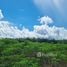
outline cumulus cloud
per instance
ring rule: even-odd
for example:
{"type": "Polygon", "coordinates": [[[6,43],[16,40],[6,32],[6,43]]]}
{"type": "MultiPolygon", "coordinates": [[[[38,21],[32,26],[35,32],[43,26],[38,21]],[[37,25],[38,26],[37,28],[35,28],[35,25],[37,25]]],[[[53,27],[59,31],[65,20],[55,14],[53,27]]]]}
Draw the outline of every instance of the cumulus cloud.
{"type": "Polygon", "coordinates": [[[53,23],[53,21],[50,17],[46,16],[43,16],[45,17],[40,17],[42,18],[38,19],[39,20],[41,24],[46,24],[53,23]]]}
{"type": "MultiPolygon", "coordinates": [[[[39,38],[52,39],[60,40],[61,39],[67,39],[67,29],[66,29],[63,27],[50,26],[48,25],[54,21],[49,17],[47,16],[43,16],[45,17],[41,17],[39,20],[39,23],[40,21],[41,25],[35,25],[33,26],[33,30],[31,31],[28,29],[24,27],[23,26],[21,30],[16,26],[14,26],[10,23],[12,22],[1,20],[0,21],[0,38],[39,38]]],[[[1,14],[2,14],[2,13],[1,12],[1,14]]]]}
{"type": "Polygon", "coordinates": [[[42,25],[34,25],[34,31],[39,34],[43,36],[43,38],[50,39],[54,39],[58,40],[67,39],[67,29],[66,29],[63,27],[58,27],[54,26],[50,27],[48,24],[52,23],[53,21],[50,17],[46,16],[40,18],[40,23],[42,23],[42,25]]]}
{"type": "Polygon", "coordinates": [[[50,39],[57,39],[55,40],[67,39],[67,30],[63,27],[58,27],[54,26],[50,27],[47,25],[42,25],[38,26],[40,25],[35,25],[34,27],[34,31],[39,34],[43,36],[43,38],[50,39]]]}
{"type": "Polygon", "coordinates": [[[23,27],[21,31],[17,26],[13,26],[10,22],[6,21],[0,21],[0,38],[34,38],[32,37],[36,38],[40,38],[41,36],[41,35],[33,31],[31,31],[28,29],[24,27],[23,27]]]}

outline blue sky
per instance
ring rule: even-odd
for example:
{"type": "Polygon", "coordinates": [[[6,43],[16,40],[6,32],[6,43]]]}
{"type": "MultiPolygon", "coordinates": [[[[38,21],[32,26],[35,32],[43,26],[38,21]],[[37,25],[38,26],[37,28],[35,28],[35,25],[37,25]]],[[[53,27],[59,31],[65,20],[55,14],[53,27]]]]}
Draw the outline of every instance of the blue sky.
{"type": "Polygon", "coordinates": [[[39,24],[37,22],[38,16],[42,15],[40,14],[40,10],[39,12],[37,8],[36,8],[31,0],[7,0],[3,1],[5,0],[0,0],[0,9],[2,10],[6,20],[8,20],[16,24],[16,25],[21,24],[26,27],[31,28],[33,28],[31,27],[35,24],[39,24]]]}
{"type": "Polygon", "coordinates": [[[30,29],[31,31],[33,28],[33,26],[39,24],[39,22],[37,20],[38,18],[44,16],[48,16],[52,18],[54,22],[53,25],[54,25],[67,28],[67,1],[65,0],[49,0],[51,1],[47,0],[0,0],[0,8],[2,11],[4,16],[5,16],[4,20],[7,20],[13,23],[19,27],[20,27],[20,25],[21,23],[21,26],[25,26],[25,27],[30,29]],[[42,2],[39,2],[40,1],[42,2]],[[55,2],[52,2],[53,1],[55,2]]]}
{"type": "Polygon", "coordinates": [[[37,38],[41,38],[54,39],[67,39],[67,0],[0,0],[0,38],[33,38],[33,37],[37,38]]]}

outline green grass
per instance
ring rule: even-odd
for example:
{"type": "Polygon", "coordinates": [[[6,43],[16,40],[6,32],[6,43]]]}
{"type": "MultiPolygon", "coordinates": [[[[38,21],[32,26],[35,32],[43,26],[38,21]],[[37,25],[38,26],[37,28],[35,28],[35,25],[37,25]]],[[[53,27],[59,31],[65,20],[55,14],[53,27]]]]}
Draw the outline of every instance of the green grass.
{"type": "Polygon", "coordinates": [[[52,43],[46,42],[41,42],[28,40],[18,39],[0,39],[0,67],[43,67],[44,62],[45,63],[50,64],[48,63],[53,64],[57,63],[57,64],[65,62],[63,63],[67,63],[67,44],[65,43],[57,43],[59,42],[55,43],[51,42],[52,43]]]}

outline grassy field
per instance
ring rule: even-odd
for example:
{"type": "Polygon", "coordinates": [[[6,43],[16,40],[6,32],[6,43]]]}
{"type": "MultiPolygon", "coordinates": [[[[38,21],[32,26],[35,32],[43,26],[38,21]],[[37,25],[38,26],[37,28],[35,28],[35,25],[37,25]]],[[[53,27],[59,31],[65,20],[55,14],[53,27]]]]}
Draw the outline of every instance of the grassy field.
{"type": "Polygon", "coordinates": [[[38,41],[29,40],[25,39],[26,40],[20,39],[0,39],[0,67],[67,67],[67,42],[66,44],[67,41],[63,42],[64,41],[59,42],[61,41],[54,42],[56,41],[44,41],[46,42],[42,41],[44,42],[38,41]]]}

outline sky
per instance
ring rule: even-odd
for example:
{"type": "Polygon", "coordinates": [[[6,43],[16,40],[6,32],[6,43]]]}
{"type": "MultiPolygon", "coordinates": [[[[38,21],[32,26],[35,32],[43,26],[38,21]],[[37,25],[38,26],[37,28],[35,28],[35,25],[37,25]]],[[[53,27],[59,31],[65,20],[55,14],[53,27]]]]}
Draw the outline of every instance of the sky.
{"type": "Polygon", "coordinates": [[[66,36],[67,32],[67,1],[65,0],[0,0],[0,37],[21,37],[19,38],[24,37],[29,37],[29,34],[30,35],[32,34],[33,36],[30,36],[30,37],[43,38],[43,37],[46,38],[63,39],[67,39],[67,34],[66,36]],[[23,33],[27,34],[24,36],[22,36],[23,33]],[[58,37],[59,35],[59,38],[56,38],[56,36],[58,37]],[[12,33],[12,34],[9,33],[13,32],[12,33]],[[51,33],[51,35],[48,34],[51,33]],[[6,35],[10,34],[9,35],[9,36],[6,35]],[[18,32],[19,30],[19,34],[18,32]],[[8,32],[5,32],[6,31],[8,32]]]}
{"type": "Polygon", "coordinates": [[[5,17],[4,19],[10,21],[15,24],[18,25],[22,24],[22,26],[24,26],[30,29],[31,29],[34,24],[38,24],[37,21],[37,20],[41,14],[39,10],[38,10],[34,4],[33,0],[7,0],[3,1],[5,0],[0,0],[0,9],[2,10],[5,17]]]}
{"type": "Polygon", "coordinates": [[[2,10],[5,17],[4,19],[10,21],[15,24],[20,26],[21,23],[23,27],[24,26],[30,29],[31,29],[33,25],[38,24],[39,24],[37,21],[38,18],[43,16],[47,16],[51,17],[54,21],[56,23],[53,23],[57,26],[61,26],[67,28],[67,0],[0,0],[0,9],[2,10]]]}

